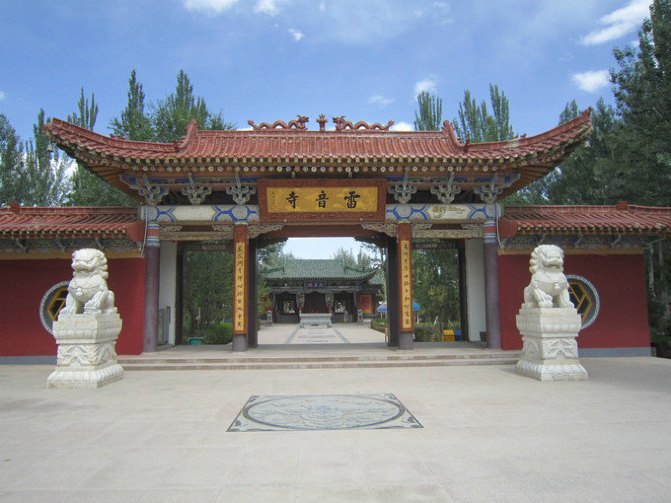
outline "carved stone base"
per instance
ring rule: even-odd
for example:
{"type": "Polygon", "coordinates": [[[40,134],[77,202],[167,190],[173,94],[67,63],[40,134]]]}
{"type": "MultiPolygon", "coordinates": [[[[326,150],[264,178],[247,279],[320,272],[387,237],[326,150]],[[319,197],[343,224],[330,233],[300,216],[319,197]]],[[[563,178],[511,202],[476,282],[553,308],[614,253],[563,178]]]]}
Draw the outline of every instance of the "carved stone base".
{"type": "Polygon", "coordinates": [[[117,356],[115,350],[115,344],[122,327],[122,320],[116,312],[112,314],[75,314],[66,317],[62,316],[53,324],[54,336],[58,345],[57,365],[55,371],[47,378],[47,387],[52,388],[96,388],[121,378],[123,374],[123,369],[117,362],[117,356]]]}
{"type": "Polygon", "coordinates": [[[122,378],[124,370],[118,363],[109,363],[92,369],[84,368],[58,368],[47,378],[47,388],[97,388],[122,378]]]}
{"type": "Polygon", "coordinates": [[[543,381],[580,380],[586,380],[588,376],[586,371],[579,362],[576,338],[581,327],[581,316],[572,308],[531,308],[523,307],[517,316],[516,321],[524,342],[523,354],[516,366],[516,370],[522,374],[543,381]]]}

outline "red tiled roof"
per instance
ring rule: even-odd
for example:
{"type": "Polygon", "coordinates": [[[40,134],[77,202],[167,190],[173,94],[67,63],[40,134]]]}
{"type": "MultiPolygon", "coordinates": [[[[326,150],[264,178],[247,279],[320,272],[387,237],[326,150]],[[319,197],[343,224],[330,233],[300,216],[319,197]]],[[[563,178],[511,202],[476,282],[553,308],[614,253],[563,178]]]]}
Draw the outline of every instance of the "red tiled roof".
{"type": "Polygon", "coordinates": [[[120,188],[118,177],[122,171],[163,173],[177,171],[231,171],[237,166],[255,166],[263,169],[270,166],[332,166],[344,164],[379,166],[410,164],[435,172],[457,166],[460,170],[477,172],[515,170],[523,175],[514,187],[520,187],[543,175],[557,164],[591,134],[590,109],[577,118],[539,135],[507,141],[467,144],[460,142],[449,125],[442,131],[403,132],[366,130],[316,131],[285,129],[230,131],[199,131],[195,122],[190,124],[185,137],[171,144],[132,141],[104,136],[63,121],[55,119],[44,127],[46,134],[69,154],[87,164],[92,171],[120,188]]]}
{"type": "Polygon", "coordinates": [[[519,234],[671,234],[671,207],[647,207],[620,203],[613,206],[528,206],[506,207],[504,215],[499,221],[499,232],[502,237],[510,237],[519,234]]]}
{"type": "Polygon", "coordinates": [[[6,208],[0,208],[0,238],[41,239],[58,238],[90,238],[127,239],[135,241],[142,241],[144,232],[144,222],[138,218],[137,209],[125,207],[107,207],[103,208],[89,207],[67,207],[57,208],[35,207],[21,207],[16,204],[6,208]]]}

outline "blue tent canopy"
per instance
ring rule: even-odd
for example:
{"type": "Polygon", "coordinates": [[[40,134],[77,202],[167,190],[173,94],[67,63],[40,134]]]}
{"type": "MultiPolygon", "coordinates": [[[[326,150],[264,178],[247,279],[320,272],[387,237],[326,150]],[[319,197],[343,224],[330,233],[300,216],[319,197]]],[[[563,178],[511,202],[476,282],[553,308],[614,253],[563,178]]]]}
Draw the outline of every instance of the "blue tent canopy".
{"type": "MultiPolygon", "coordinates": [[[[378,306],[377,311],[381,313],[386,313],[387,311],[387,305],[385,302],[381,302],[378,306]]],[[[420,311],[421,307],[420,306],[417,302],[413,300],[413,311],[417,312],[420,311]]]]}

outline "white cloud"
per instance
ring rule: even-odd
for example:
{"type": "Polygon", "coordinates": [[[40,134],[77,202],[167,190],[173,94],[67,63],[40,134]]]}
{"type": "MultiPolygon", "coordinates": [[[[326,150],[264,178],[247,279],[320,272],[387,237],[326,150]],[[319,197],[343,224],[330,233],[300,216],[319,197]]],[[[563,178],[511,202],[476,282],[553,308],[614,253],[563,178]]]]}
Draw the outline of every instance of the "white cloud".
{"type": "Polygon", "coordinates": [[[320,12],[324,12],[326,9],[326,5],[325,1],[321,1],[323,2],[320,2],[319,7],[320,12]]]}
{"type": "Polygon", "coordinates": [[[3,101],[4,100],[6,95],[5,94],[1,89],[0,92],[0,101],[3,101]]]}
{"type": "Polygon", "coordinates": [[[414,125],[407,122],[401,121],[398,122],[391,126],[390,130],[393,131],[414,131],[414,125]]]}
{"type": "Polygon", "coordinates": [[[573,83],[580,89],[587,92],[595,92],[605,87],[609,84],[609,74],[608,70],[599,70],[595,71],[589,71],[573,74],[572,79],[573,83]]]}
{"type": "Polygon", "coordinates": [[[183,4],[186,9],[190,11],[199,11],[214,14],[218,14],[229,9],[236,4],[238,0],[183,0],[183,4]]]}
{"type": "Polygon", "coordinates": [[[419,81],[415,83],[414,88],[414,95],[416,96],[420,94],[421,92],[425,92],[436,93],[437,80],[436,77],[431,75],[425,79],[419,81]]]}
{"type": "Polygon", "coordinates": [[[278,0],[259,0],[254,7],[254,12],[266,14],[270,16],[274,16],[278,14],[280,10],[278,4],[278,0]]]}
{"type": "Polygon", "coordinates": [[[368,103],[376,105],[381,107],[385,107],[389,105],[395,101],[393,98],[388,98],[384,96],[380,95],[373,95],[368,98],[368,103]]]}
{"type": "Polygon", "coordinates": [[[302,38],[303,39],[305,35],[300,31],[296,29],[292,28],[291,27],[288,31],[292,36],[295,42],[299,42],[302,38]]]}
{"type": "Polygon", "coordinates": [[[631,0],[627,5],[608,14],[602,17],[599,22],[603,27],[592,31],[581,39],[581,43],[585,45],[595,45],[612,41],[637,30],[645,17],[649,16],[649,8],[650,0],[631,0]]]}

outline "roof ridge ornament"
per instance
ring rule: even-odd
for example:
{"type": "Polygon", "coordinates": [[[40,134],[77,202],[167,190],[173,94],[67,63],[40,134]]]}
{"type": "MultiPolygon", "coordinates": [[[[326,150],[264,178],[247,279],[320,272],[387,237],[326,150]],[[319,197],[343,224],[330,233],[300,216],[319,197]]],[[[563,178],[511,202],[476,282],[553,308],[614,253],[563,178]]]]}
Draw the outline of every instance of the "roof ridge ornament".
{"type": "Polygon", "coordinates": [[[264,122],[257,125],[251,118],[247,121],[254,131],[265,130],[271,130],[279,128],[282,129],[286,129],[307,130],[306,122],[309,122],[309,117],[305,116],[297,115],[297,119],[291,120],[287,123],[281,120],[277,120],[272,123],[264,122]]]}
{"type": "Polygon", "coordinates": [[[345,119],[345,115],[337,117],[333,117],[333,121],[335,124],[335,131],[354,130],[360,130],[360,129],[372,131],[388,131],[390,127],[394,124],[394,120],[389,120],[386,125],[382,125],[378,122],[371,124],[364,121],[359,121],[353,124],[351,121],[345,119]]]}

